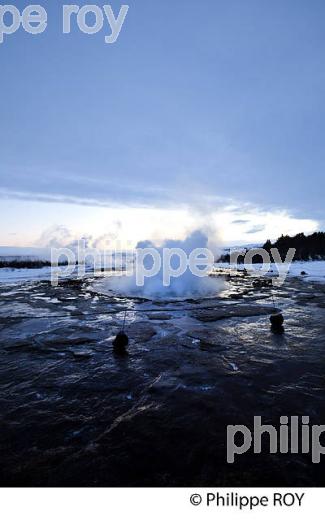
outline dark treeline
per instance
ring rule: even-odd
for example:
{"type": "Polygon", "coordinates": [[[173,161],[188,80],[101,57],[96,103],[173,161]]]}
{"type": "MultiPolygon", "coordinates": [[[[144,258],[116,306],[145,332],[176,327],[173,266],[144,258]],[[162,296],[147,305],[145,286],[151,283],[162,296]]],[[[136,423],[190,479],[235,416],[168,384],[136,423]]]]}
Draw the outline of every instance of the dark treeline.
{"type": "MultiPolygon", "coordinates": [[[[290,248],[294,248],[296,251],[294,258],[295,261],[324,260],[325,258],[325,232],[316,232],[311,235],[307,236],[303,233],[300,233],[293,237],[283,235],[273,243],[268,239],[262,247],[270,253],[271,248],[275,248],[279,251],[282,261],[284,261],[290,248]]],[[[230,263],[230,253],[225,253],[216,262],[230,263]]],[[[243,263],[245,255],[249,249],[243,249],[241,254],[238,258],[238,263],[243,263]]],[[[263,259],[257,254],[253,259],[253,263],[260,263],[263,259]]]]}
{"type": "MultiPolygon", "coordinates": [[[[36,269],[46,267],[50,267],[52,266],[51,262],[47,261],[37,260],[5,260],[0,258],[0,268],[23,269],[36,269]]],[[[59,264],[60,266],[64,266],[68,263],[64,262],[59,264]]]]}
{"type": "Polygon", "coordinates": [[[311,235],[307,236],[303,233],[300,233],[293,237],[281,235],[273,245],[269,239],[262,247],[269,252],[271,248],[277,248],[281,256],[282,260],[284,260],[290,247],[296,249],[294,260],[300,260],[304,261],[313,260],[321,260],[325,259],[325,232],[316,232],[311,235]]]}

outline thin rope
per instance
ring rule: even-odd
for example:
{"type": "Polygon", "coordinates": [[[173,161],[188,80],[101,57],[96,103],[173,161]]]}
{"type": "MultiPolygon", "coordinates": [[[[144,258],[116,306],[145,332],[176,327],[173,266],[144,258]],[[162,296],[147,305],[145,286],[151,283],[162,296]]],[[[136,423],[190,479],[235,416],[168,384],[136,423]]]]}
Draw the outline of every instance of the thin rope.
{"type": "Polygon", "coordinates": [[[123,323],[122,329],[123,333],[125,329],[125,325],[126,319],[127,309],[125,309],[123,323]]]}

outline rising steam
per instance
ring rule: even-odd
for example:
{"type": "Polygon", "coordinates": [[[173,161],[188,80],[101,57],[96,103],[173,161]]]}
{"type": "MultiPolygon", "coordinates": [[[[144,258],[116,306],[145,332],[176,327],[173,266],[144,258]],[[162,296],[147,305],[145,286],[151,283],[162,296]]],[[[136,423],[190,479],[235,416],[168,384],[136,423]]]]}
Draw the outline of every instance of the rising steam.
{"type": "MultiPolygon", "coordinates": [[[[200,298],[216,295],[222,288],[222,282],[210,276],[199,277],[192,273],[188,268],[185,273],[177,277],[171,277],[169,286],[164,286],[163,281],[163,270],[162,267],[156,275],[152,277],[144,278],[144,286],[138,286],[135,272],[126,276],[111,277],[101,282],[101,289],[104,292],[111,291],[123,295],[153,299],[171,299],[200,298]]],[[[149,241],[142,242],[137,245],[137,249],[154,248],[162,255],[165,248],[171,249],[178,248],[185,252],[188,257],[194,250],[198,249],[208,248],[208,238],[206,234],[200,230],[192,232],[185,240],[165,240],[163,244],[159,247],[149,241]]],[[[176,258],[171,258],[171,264],[173,269],[177,269],[180,261],[176,258]]],[[[152,259],[148,258],[146,262],[152,263],[152,259]]],[[[149,269],[151,265],[144,266],[149,269]]]]}

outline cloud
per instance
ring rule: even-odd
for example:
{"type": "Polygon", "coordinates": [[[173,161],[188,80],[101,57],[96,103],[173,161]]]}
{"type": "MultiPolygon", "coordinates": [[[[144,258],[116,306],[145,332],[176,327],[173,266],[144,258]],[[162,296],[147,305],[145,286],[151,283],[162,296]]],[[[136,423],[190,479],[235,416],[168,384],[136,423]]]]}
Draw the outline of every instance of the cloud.
{"type": "Polygon", "coordinates": [[[77,197],[62,195],[47,194],[27,192],[22,192],[0,189],[0,198],[10,200],[12,199],[17,200],[38,202],[70,204],[82,206],[99,207],[112,207],[112,200],[103,200],[103,201],[96,199],[77,197]]]}
{"type": "Polygon", "coordinates": [[[231,223],[235,225],[238,225],[236,224],[240,225],[247,224],[251,221],[247,220],[243,220],[239,219],[240,220],[233,220],[231,223]]]}
{"type": "Polygon", "coordinates": [[[265,225],[257,225],[246,231],[247,234],[253,234],[264,231],[266,227],[265,225]]]}

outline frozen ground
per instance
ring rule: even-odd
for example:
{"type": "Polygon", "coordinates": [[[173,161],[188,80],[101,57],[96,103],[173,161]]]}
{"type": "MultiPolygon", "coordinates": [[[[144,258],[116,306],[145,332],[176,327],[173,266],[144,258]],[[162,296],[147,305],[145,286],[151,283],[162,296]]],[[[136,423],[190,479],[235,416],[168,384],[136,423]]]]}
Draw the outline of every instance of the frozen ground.
{"type": "MultiPolygon", "coordinates": [[[[292,262],[289,268],[289,277],[298,277],[308,282],[311,281],[325,283],[325,261],[306,261],[302,262],[298,261],[296,262],[292,262]],[[305,274],[301,274],[304,272],[305,274]]],[[[223,263],[216,264],[216,268],[221,268],[225,270],[233,270],[237,267],[234,265],[229,266],[229,264],[223,263]]],[[[262,266],[261,264],[251,264],[246,267],[254,272],[258,273],[262,266]]],[[[272,264],[270,269],[274,272],[269,274],[277,274],[278,272],[276,265],[272,264]]],[[[241,265],[237,268],[241,271],[244,269],[245,265],[241,265]]]]}
{"type": "Polygon", "coordinates": [[[51,280],[51,268],[47,267],[43,268],[35,269],[18,269],[4,268],[0,268],[0,283],[15,283],[23,281],[34,280],[51,280]]]}
{"type": "Polygon", "coordinates": [[[260,455],[249,453],[237,458],[233,466],[226,463],[226,429],[228,424],[244,424],[251,428],[254,416],[261,416],[264,423],[278,426],[280,416],[309,415],[311,424],[324,424],[325,402],[325,330],[324,326],[325,286],[290,276],[282,288],[257,287],[253,277],[238,272],[226,282],[224,291],[207,300],[194,299],[170,303],[102,294],[95,288],[99,280],[64,280],[56,289],[47,282],[38,280],[0,284],[0,485],[85,486],[103,485],[114,486],[265,486],[324,485],[324,462],[312,464],[310,454],[269,454],[266,445],[260,455]],[[130,342],[127,357],[114,356],[111,342],[122,326],[125,317],[130,342]],[[285,319],[285,332],[277,335],[270,330],[269,316],[275,306],[282,309],[285,319]]]}
{"type": "Polygon", "coordinates": [[[325,281],[325,261],[311,261],[307,262],[292,262],[290,269],[290,275],[295,276],[300,276],[303,271],[307,274],[302,277],[307,281],[318,281],[324,283],[325,281]]]}

